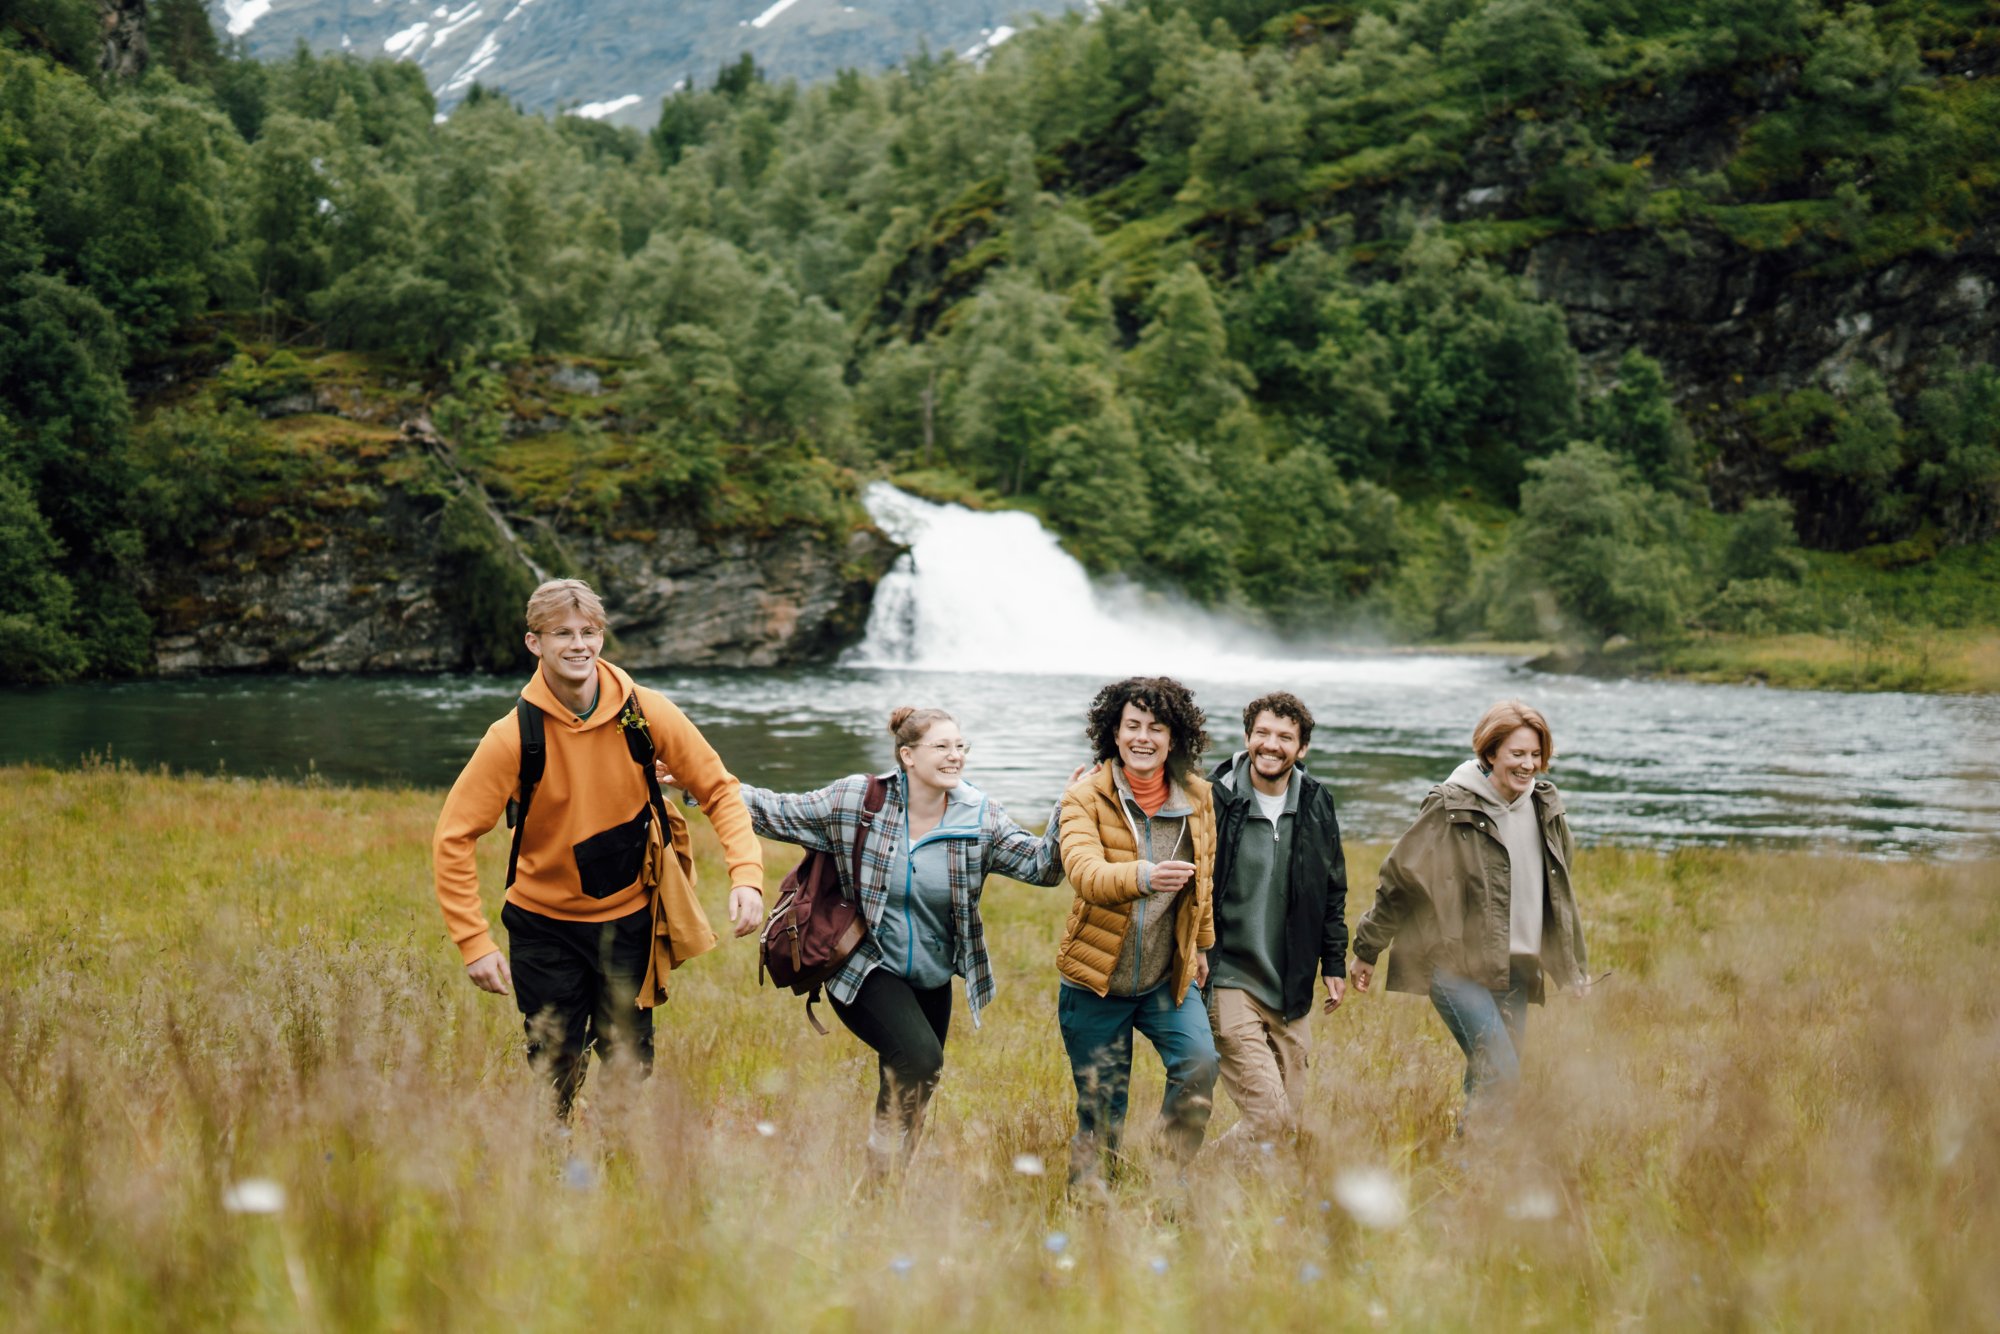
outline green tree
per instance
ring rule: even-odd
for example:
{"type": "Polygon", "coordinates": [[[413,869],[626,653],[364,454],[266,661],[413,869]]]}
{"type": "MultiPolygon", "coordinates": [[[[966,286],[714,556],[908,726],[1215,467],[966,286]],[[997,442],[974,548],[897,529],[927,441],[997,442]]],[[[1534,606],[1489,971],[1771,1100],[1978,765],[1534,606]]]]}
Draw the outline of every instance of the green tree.
{"type": "Polygon", "coordinates": [[[1825,419],[1805,445],[1785,458],[1785,467],[1805,478],[1814,498],[1819,534],[1828,546],[1851,547],[1892,536],[1910,510],[1909,498],[1895,487],[1898,474],[1904,465],[1903,427],[1880,373],[1861,365],[1851,372],[1844,395],[1830,403],[1825,419]]]}
{"type": "MultiPolygon", "coordinates": [[[[88,664],[87,650],[76,633],[77,610],[71,584],[59,571],[64,551],[36,504],[31,487],[7,470],[0,456],[0,682],[11,684],[41,684],[69,679],[83,672],[88,664]]],[[[0,451],[4,451],[7,430],[4,420],[0,420],[0,451]]]]}
{"type": "Polygon", "coordinates": [[[1299,195],[1301,156],[1305,141],[1306,114],[1291,86],[1285,61],[1274,52],[1262,51],[1247,60],[1231,52],[1216,53],[1201,65],[1194,94],[1200,109],[1201,128],[1189,150],[1189,178],[1179,198],[1221,212],[1254,219],[1267,209],[1281,209],[1295,202],[1299,195]]]}
{"type": "Polygon", "coordinates": [[[1536,594],[1547,593],[1567,626],[1598,638],[1619,633],[1638,639],[1656,639],[1677,633],[1686,623],[1694,586],[1683,505],[1642,483],[1633,468],[1592,442],[1574,442],[1559,454],[1528,463],[1529,479],[1521,489],[1521,515],[1509,536],[1499,569],[1499,590],[1487,627],[1502,639],[1532,638],[1547,630],[1534,611],[1536,594]]]}
{"type": "Polygon", "coordinates": [[[248,170],[241,176],[246,194],[243,236],[260,304],[284,310],[299,310],[328,280],[333,248],[327,233],[335,206],[330,197],[338,188],[328,175],[328,165],[336,156],[337,139],[330,126],[281,112],[269,118],[258,141],[249,148],[248,170]]]}
{"type": "Polygon", "coordinates": [[[1451,242],[1426,231],[1411,242],[1399,280],[1329,293],[1319,313],[1324,334],[1311,359],[1311,377],[1346,429],[1328,437],[1326,446],[1377,480],[1473,480],[1510,502],[1527,459],[1545,454],[1577,428],[1577,361],[1561,311],[1524,296],[1519,281],[1465,254],[1451,242]]]}
{"type": "Polygon", "coordinates": [[[1635,347],[1622,356],[1613,385],[1589,404],[1586,415],[1593,435],[1611,451],[1631,461],[1643,481],[1660,490],[1692,497],[1699,488],[1692,435],[1673,405],[1664,371],[1657,362],[1635,347]]]}
{"type": "Polygon", "coordinates": [[[1202,271],[1192,263],[1182,265],[1163,280],[1149,302],[1149,317],[1127,361],[1128,379],[1144,404],[1147,427],[1157,434],[1193,438],[1212,436],[1225,416],[1245,409],[1255,382],[1248,370],[1230,356],[1228,334],[1213,290],[1202,271]]]}
{"type": "Polygon", "coordinates": [[[1988,539],[2000,525],[2000,370],[1988,364],[1967,364],[1954,356],[1945,361],[1935,382],[1917,397],[1908,444],[1916,465],[1915,486],[1927,520],[1937,523],[1950,542],[1967,543],[1988,539]]]}
{"type": "Polygon", "coordinates": [[[153,60],[186,85],[207,85],[224,61],[204,0],[154,0],[149,17],[149,44],[153,60]]]}
{"type": "Polygon", "coordinates": [[[1007,276],[988,284],[953,331],[952,440],[958,456],[978,480],[1012,496],[1032,491],[1040,484],[1050,464],[1045,445],[1059,428],[1088,419],[1097,409],[1097,379],[1079,374],[1094,362],[1088,344],[1068,323],[1068,303],[1025,277],[1007,276]]]}
{"type": "Polygon", "coordinates": [[[1606,75],[1572,6],[1562,0],[1492,0],[1452,26],[1441,50],[1446,66],[1472,70],[1481,87],[1510,100],[1528,98],[1557,86],[1586,86],[1600,81],[1606,75]]]}

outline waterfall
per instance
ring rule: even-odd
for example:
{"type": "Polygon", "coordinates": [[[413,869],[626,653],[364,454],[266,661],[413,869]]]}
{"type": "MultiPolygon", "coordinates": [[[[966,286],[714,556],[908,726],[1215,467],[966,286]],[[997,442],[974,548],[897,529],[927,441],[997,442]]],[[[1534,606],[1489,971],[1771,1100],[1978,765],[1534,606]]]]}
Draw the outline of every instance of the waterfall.
{"type": "Polygon", "coordinates": [[[877,481],[864,492],[864,503],[878,526],[910,548],[879,584],[864,641],[847,659],[848,665],[1017,674],[1094,674],[1174,673],[1211,681],[1268,677],[1278,664],[1295,673],[1301,663],[1253,627],[1128,588],[1098,586],[1033,515],[1018,511],[973,511],[962,506],[929,502],[877,481]]]}

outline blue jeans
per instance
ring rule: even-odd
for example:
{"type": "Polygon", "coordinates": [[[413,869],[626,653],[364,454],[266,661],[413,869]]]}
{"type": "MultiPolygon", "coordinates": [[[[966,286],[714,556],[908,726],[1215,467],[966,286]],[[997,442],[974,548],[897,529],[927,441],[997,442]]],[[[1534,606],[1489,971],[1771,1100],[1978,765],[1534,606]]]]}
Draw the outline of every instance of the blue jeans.
{"type": "Polygon", "coordinates": [[[1441,969],[1434,970],[1429,997],[1468,1060],[1463,1083],[1468,1107],[1483,1095],[1507,1096],[1519,1084],[1519,1053],[1524,1037],[1528,996],[1539,966],[1533,957],[1517,956],[1510,961],[1509,988],[1497,993],[1464,977],[1441,969]]]}
{"type": "Polygon", "coordinates": [[[1071,1177],[1095,1176],[1104,1153],[1118,1150],[1127,1111],[1134,1029],[1145,1035],[1159,1052],[1165,1066],[1166,1087],[1161,1109],[1165,1139],[1176,1162],[1185,1163],[1199,1149],[1211,1111],[1219,1064],[1201,990],[1191,984],[1182,1003],[1174,1005],[1171,979],[1137,996],[1098,996],[1087,989],[1066,985],[1060,987],[1058,1017],[1077,1092],[1077,1131],[1071,1146],[1071,1177]]]}

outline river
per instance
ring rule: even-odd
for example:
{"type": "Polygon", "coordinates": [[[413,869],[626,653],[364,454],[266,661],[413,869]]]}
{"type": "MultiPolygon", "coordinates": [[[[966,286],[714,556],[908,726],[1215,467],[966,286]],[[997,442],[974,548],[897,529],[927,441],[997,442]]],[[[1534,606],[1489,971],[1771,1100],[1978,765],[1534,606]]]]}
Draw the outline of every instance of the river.
{"type": "MultiPolygon", "coordinates": [[[[641,673],[690,714],[739,776],[770,786],[800,788],[891,760],[884,720],[895,704],[941,704],[955,711],[973,748],[967,775],[1028,823],[1039,823],[1083,750],[1082,710],[1103,682],[1130,672],[1172,672],[1193,687],[1209,718],[1211,763],[1240,744],[1240,707],[1269,688],[1294,690],[1319,718],[1308,765],[1332,786],[1348,836],[1386,840],[1406,825],[1426,789],[1465,757],[1474,719],[1492,699],[1519,695],[1548,713],[1559,753],[1554,767],[1580,840],[1666,846],[1701,844],[1840,849],[1875,855],[2000,856],[2000,699],[1781,691],[1755,687],[1577,679],[1529,672],[1515,659],[1382,653],[1301,657],[1241,627],[1183,608],[1095,587],[1028,514],[975,514],[876,487],[868,498],[879,523],[912,546],[911,557],[883,582],[865,642],[838,666],[780,671],[641,673]]],[[[220,677],[0,692],[0,762],[71,765],[93,755],[196,772],[320,778],[339,783],[447,786],[487,725],[508,710],[521,679],[463,675],[420,677],[220,677]]]]}

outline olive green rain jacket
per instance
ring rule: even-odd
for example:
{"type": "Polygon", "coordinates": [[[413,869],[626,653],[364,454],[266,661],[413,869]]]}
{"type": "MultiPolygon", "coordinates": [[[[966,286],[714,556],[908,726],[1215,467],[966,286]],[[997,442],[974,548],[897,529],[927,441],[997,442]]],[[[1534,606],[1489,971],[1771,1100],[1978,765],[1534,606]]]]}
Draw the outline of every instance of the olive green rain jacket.
{"type": "MultiPolygon", "coordinates": [[[[1512,881],[1509,855],[1481,798],[1467,787],[1449,782],[1431,788],[1413,825],[1399,839],[1380,868],[1377,899],[1355,932],[1354,954],[1372,967],[1385,949],[1390,951],[1385,983],[1390,990],[1427,994],[1434,968],[1442,967],[1499,993],[1509,986],[1512,881]]],[[[1529,996],[1537,1004],[1544,999],[1544,980],[1552,978],[1558,986],[1581,986],[1586,976],[1587,954],[1570,878],[1575,848],[1560,794],[1552,782],[1537,779],[1532,796],[1542,836],[1545,875],[1541,972],[1529,996]]]]}

